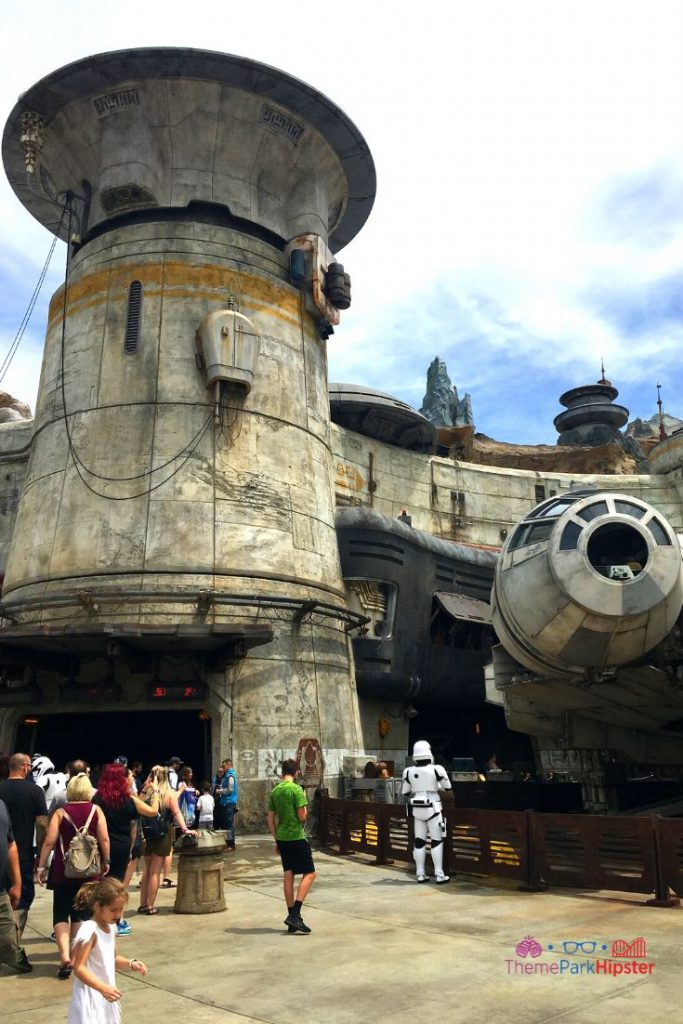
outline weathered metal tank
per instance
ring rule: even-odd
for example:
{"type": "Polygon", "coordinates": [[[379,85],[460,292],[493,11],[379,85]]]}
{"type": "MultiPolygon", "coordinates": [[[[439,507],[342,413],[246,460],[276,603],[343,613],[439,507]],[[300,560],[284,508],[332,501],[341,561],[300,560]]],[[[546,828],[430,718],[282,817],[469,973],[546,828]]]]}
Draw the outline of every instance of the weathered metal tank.
{"type": "Polygon", "coordinates": [[[346,280],[332,251],[351,241],[366,220],[374,201],[375,169],[365,141],[348,117],[318,91],[280,71],[237,56],[190,49],[149,48],[96,55],[59,69],[21,94],[4,130],[3,159],[11,186],[31,214],[69,245],[67,278],[51,303],[29,471],[20,502],[4,582],[3,613],[11,625],[0,631],[0,662],[37,669],[38,699],[24,710],[57,713],[67,685],[74,712],[85,703],[77,694],[95,693],[99,711],[187,708],[211,721],[211,764],[230,754],[239,772],[242,820],[260,821],[275,763],[308,737],[317,738],[328,773],[339,775],[343,757],[363,748],[346,626],[363,620],[348,613],[335,532],[326,342],[348,301],[346,280]]]}

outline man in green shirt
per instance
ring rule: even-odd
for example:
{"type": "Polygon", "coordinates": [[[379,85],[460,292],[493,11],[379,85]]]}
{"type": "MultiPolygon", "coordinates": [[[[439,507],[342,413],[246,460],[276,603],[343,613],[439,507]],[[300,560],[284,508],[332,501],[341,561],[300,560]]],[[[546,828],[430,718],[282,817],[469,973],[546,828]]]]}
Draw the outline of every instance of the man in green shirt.
{"type": "Polygon", "coordinates": [[[303,789],[293,781],[299,769],[295,759],[287,759],[282,762],[282,780],[273,790],[270,796],[267,815],[267,823],[276,845],[276,851],[280,854],[283,870],[283,887],[288,913],[284,922],[288,927],[288,932],[308,934],[312,931],[302,920],[301,909],[307,894],[316,876],[309,843],[305,838],[303,825],[307,817],[307,798],[303,789]],[[302,876],[294,899],[294,877],[298,874],[302,876]]]}

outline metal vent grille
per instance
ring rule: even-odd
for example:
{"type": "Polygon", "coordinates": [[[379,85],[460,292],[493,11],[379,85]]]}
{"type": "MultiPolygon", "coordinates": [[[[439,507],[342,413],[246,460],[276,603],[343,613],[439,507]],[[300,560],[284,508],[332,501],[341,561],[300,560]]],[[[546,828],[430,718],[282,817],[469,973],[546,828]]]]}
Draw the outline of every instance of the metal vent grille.
{"type": "Polygon", "coordinates": [[[126,354],[131,354],[137,351],[140,333],[143,291],[141,282],[137,280],[132,282],[129,288],[128,299],[128,305],[124,343],[124,350],[126,354]]]}

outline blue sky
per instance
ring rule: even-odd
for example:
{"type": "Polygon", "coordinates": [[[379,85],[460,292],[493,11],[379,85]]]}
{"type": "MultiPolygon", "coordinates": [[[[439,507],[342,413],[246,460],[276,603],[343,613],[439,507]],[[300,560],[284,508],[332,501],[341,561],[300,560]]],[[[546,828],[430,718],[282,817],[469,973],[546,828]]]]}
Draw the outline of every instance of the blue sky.
{"type": "MultiPolygon", "coordinates": [[[[109,10],[76,0],[28,5],[6,0],[0,15],[0,52],[3,64],[0,104],[3,122],[21,92],[55,68],[89,54],[131,46],[172,45],[222,49],[274,65],[312,84],[343,108],[363,132],[376,161],[379,195],[368,223],[340,256],[353,280],[353,305],[328,343],[331,380],[371,385],[420,407],[428,363],[441,355],[460,394],[470,391],[477,429],[500,440],[554,444],[559,395],[574,385],[598,380],[601,357],[631,416],[650,417],[656,410],[656,383],[662,383],[665,410],[683,419],[683,61],[683,5],[672,0],[479,1],[419,4],[351,1],[334,8],[305,0],[291,6],[264,0],[250,8],[207,2],[189,18],[187,4],[121,2],[109,10]]],[[[11,343],[52,240],[17,201],[3,177],[0,187],[0,363],[11,343]]],[[[61,280],[64,256],[62,243],[20,352],[0,387],[34,404],[48,297],[61,280]]]]}

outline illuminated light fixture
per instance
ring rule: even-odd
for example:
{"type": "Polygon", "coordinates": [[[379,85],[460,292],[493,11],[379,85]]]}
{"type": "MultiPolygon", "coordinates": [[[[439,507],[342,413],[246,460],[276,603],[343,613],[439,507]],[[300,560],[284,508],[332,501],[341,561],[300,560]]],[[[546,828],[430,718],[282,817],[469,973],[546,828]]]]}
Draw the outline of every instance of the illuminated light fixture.
{"type": "Polygon", "coordinates": [[[27,716],[22,719],[22,725],[31,726],[35,726],[39,724],[40,719],[37,717],[33,717],[27,716]]]}
{"type": "Polygon", "coordinates": [[[205,684],[197,683],[165,683],[157,680],[147,686],[147,695],[149,699],[155,702],[186,700],[191,701],[199,700],[204,701],[208,695],[208,688],[205,684]]]}

